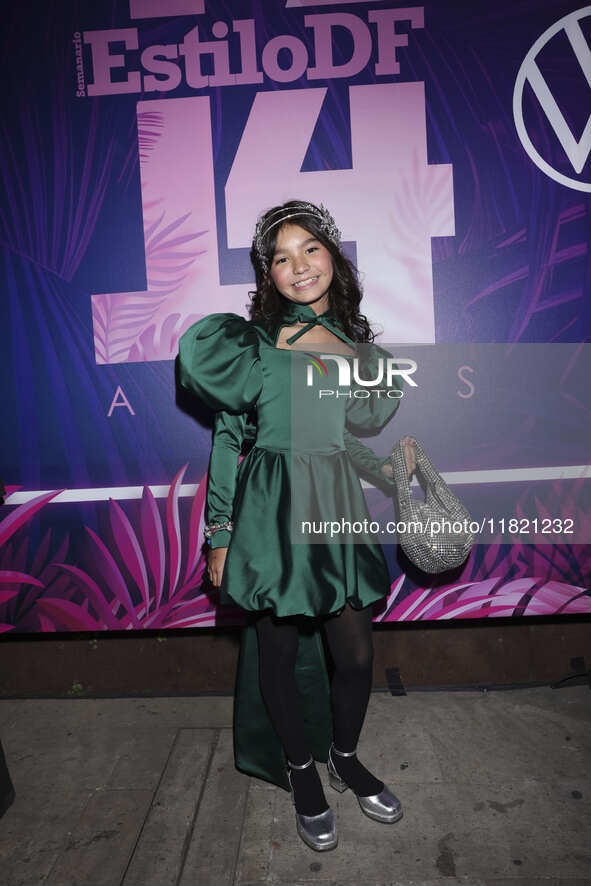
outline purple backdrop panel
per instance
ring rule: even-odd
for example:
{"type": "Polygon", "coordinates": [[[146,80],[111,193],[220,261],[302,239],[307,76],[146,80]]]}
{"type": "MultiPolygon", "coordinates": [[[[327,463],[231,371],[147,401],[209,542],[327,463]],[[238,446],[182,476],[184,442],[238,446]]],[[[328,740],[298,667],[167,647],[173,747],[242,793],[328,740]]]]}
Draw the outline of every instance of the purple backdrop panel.
{"type": "MultiPolygon", "coordinates": [[[[469,344],[543,343],[576,350],[590,336],[589,196],[591,192],[589,103],[591,14],[588,6],[568,0],[482,3],[433,2],[410,6],[376,0],[65,0],[54,9],[36,0],[15,8],[4,25],[8,48],[3,126],[0,132],[0,257],[3,283],[4,370],[0,382],[6,421],[0,438],[0,474],[8,492],[0,513],[0,623],[3,631],[138,629],[240,622],[239,610],[219,609],[213,589],[204,584],[203,510],[213,417],[175,389],[175,359],[179,337],[197,319],[216,310],[246,314],[253,277],[248,251],[257,214],[276,202],[293,196],[324,203],[331,208],[345,239],[345,249],[363,271],[363,311],[379,333],[378,340],[416,349],[448,348],[450,380],[467,396],[446,404],[447,415],[461,406],[471,445],[457,449],[452,419],[437,424],[437,466],[456,484],[472,513],[564,514],[577,508],[583,529],[587,511],[589,409],[585,386],[562,362],[560,373],[549,371],[548,395],[511,399],[516,393],[508,375],[501,395],[480,377],[469,344]],[[575,469],[580,473],[532,479],[526,470],[575,469]],[[510,484],[484,473],[522,471],[510,484]]],[[[376,620],[568,613],[590,611],[588,537],[531,539],[493,532],[479,540],[461,574],[426,581],[403,561],[396,545],[384,542],[393,591],[384,607],[376,609],[376,620]]],[[[413,432],[427,447],[434,438],[432,416],[443,408],[434,385],[406,401],[404,432],[413,432]]],[[[388,517],[393,502],[371,487],[365,489],[371,513],[388,517]]],[[[430,371],[443,382],[447,367],[444,349],[430,371]]],[[[385,434],[370,443],[383,455],[393,441],[385,434]]]]}

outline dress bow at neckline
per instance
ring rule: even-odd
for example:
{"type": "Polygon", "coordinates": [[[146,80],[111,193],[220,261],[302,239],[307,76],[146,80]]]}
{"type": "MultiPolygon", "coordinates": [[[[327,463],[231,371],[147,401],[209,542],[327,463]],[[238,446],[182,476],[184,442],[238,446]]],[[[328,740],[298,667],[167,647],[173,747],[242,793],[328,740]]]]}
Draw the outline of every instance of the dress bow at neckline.
{"type": "Polygon", "coordinates": [[[287,302],[282,313],[282,321],[287,325],[297,322],[304,322],[305,326],[286,339],[286,343],[290,345],[312,328],[317,325],[321,325],[344,342],[355,347],[356,343],[345,334],[338,324],[338,321],[333,311],[329,309],[322,314],[317,315],[311,306],[287,302]]]}

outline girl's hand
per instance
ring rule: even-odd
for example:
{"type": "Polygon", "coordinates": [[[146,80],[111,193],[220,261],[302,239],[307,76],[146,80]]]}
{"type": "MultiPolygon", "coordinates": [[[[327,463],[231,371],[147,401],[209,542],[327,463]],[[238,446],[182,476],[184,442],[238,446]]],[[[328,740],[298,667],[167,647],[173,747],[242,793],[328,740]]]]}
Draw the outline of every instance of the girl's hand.
{"type": "Polygon", "coordinates": [[[221,548],[211,549],[208,551],[207,564],[208,575],[211,582],[214,587],[219,587],[221,583],[226,556],[229,547],[219,547],[221,548]]]}
{"type": "MultiPolygon", "coordinates": [[[[413,438],[406,436],[408,437],[403,438],[403,448],[407,470],[408,470],[409,478],[416,469],[416,452],[413,438]]],[[[393,476],[392,464],[388,463],[381,467],[381,471],[391,479],[393,476]]]]}

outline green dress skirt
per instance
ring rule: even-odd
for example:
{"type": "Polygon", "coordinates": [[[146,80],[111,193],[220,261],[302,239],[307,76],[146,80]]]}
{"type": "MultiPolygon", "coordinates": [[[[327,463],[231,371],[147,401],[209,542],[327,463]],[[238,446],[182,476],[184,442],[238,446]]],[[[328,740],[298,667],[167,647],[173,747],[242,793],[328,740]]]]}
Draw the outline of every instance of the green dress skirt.
{"type": "MultiPolygon", "coordinates": [[[[233,531],[217,530],[211,540],[211,547],[228,547],[220,591],[221,602],[234,602],[251,614],[242,634],[235,693],[234,726],[235,761],[238,768],[288,789],[285,756],[260,693],[257,638],[254,620],[257,612],[270,611],[280,617],[300,615],[313,617],[341,611],[347,603],[358,609],[373,604],[390,592],[390,576],[379,538],[368,529],[369,515],[357,471],[388,490],[393,484],[380,470],[386,461],[358,440],[354,432],[378,432],[392,416],[400,400],[360,387],[355,378],[378,380],[381,358],[392,356],[376,345],[357,345],[347,337],[331,311],[317,317],[311,307],[289,303],[279,321],[263,328],[231,313],[212,314],[195,323],[180,339],[180,382],[216,411],[213,443],[209,466],[206,517],[208,524],[233,520],[233,531]],[[355,357],[275,347],[280,327],[299,321],[309,324],[296,337],[319,323],[349,345],[355,357]],[[241,446],[248,436],[255,441],[247,455],[239,461],[241,446]],[[256,431],[247,418],[256,414],[256,431]]],[[[326,761],[332,735],[329,684],[320,627],[313,618],[301,632],[296,664],[296,674],[310,749],[316,759],[326,761]]]]}

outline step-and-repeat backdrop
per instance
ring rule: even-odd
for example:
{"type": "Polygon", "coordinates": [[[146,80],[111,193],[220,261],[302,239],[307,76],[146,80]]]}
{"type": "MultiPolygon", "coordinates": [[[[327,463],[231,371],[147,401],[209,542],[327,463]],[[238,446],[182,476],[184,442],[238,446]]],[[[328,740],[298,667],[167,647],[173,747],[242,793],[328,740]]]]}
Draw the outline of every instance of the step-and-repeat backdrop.
{"type": "MultiPolygon", "coordinates": [[[[463,568],[436,578],[419,574],[404,560],[394,534],[383,539],[391,576],[390,597],[375,610],[375,621],[589,613],[591,542],[588,373],[591,326],[590,196],[591,176],[591,7],[569,0],[465,3],[442,0],[415,5],[367,0],[351,3],[317,0],[116,0],[112,3],[66,0],[56,6],[30,0],[4,13],[4,112],[1,127],[2,417],[0,473],[6,492],[0,515],[0,630],[16,632],[153,629],[241,623],[240,609],[218,605],[216,591],[205,581],[204,506],[213,416],[177,391],[174,370],[179,338],[193,322],[211,312],[229,311],[246,316],[253,276],[248,253],[257,215],[290,197],[324,203],[335,216],[349,254],[363,274],[363,309],[382,343],[400,344],[400,355],[425,367],[420,397],[409,395],[386,432],[363,441],[385,456],[396,438],[413,431],[484,529],[463,568]]],[[[364,479],[370,515],[385,521],[394,517],[393,501],[364,479]]]]}

